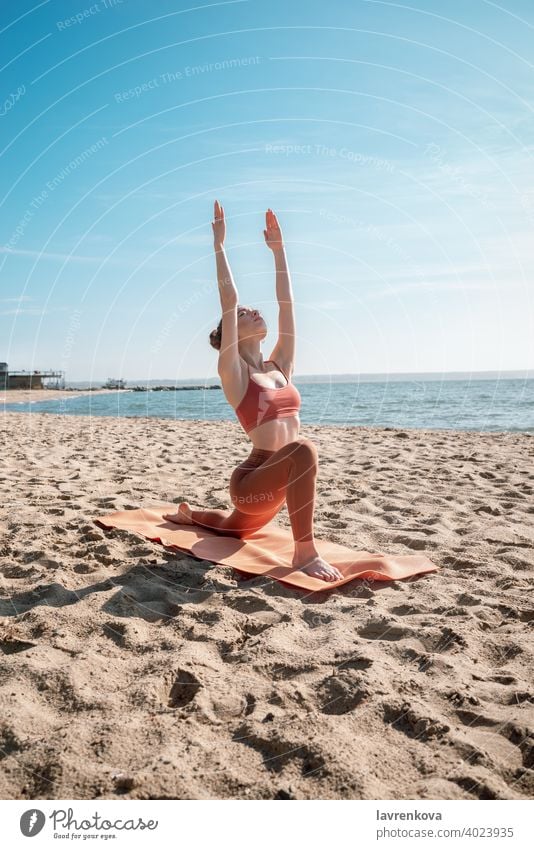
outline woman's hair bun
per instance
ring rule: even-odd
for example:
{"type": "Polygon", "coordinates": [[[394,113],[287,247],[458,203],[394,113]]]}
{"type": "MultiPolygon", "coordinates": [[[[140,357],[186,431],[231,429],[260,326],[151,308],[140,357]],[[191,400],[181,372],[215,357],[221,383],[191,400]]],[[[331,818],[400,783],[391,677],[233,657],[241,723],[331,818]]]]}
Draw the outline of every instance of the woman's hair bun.
{"type": "Polygon", "coordinates": [[[210,343],[215,350],[220,350],[221,346],[222,330],[222,319],[221,319],[216,329],[215,329],[210,332],[209,339],[210,343]]]}

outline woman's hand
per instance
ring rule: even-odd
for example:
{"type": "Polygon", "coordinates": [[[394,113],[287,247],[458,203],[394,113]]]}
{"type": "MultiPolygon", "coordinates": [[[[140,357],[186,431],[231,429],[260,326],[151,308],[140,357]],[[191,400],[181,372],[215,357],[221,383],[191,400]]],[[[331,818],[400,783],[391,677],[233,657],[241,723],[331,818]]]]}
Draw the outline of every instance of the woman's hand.
{"type": "MultiPolygon", "coordinates": [[[[225,222],[224,209],[220,203],[216,200],[214,204],[214,220],[212,226],[214,237],[214,243],[217,273],[218,286],[223,312],[234,308],[238,302],[238,293],[235,285],[226,253],[223,248],[226,233],[225,222]]],[[[225,336],[228,337],[228,329],[225,329],[225,336]]]]}
{"type": "Polygon", "coordinates": [[[268,247],[274,252],[280,251],[284,248],[281,230],[275,214],[271,209],[268,209],[266,213],[266,228],[264,231],[265,240],[268,247]]]}
{"type": "Polygon", "coordinates": [[[214,206],[214,220],[212,223],[215,247],[221,247],[224,243],[226,232],[224,209],[216,199],[214,206]]]}

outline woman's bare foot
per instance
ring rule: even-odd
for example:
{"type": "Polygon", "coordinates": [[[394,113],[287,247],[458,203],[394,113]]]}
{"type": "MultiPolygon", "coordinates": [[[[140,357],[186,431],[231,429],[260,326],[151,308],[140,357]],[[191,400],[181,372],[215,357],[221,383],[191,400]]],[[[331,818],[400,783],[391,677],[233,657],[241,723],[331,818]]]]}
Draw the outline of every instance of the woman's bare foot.
{"type": "Polygon", "coordinates": [[[299,570],[311,576],[330,582],[343,579],[343,575],[338,569],[330,564],[318,555],[317,555],[305,565],[297,567],[299,570]]]}
{"type": "Polygon", "coordinates": [[[163,514],[163,518],[177,524],[194,524],[191,514],[191,508],[187,502],[183,502],[179,504],[177,512],[173,514],[169,513],[163,514]]]}

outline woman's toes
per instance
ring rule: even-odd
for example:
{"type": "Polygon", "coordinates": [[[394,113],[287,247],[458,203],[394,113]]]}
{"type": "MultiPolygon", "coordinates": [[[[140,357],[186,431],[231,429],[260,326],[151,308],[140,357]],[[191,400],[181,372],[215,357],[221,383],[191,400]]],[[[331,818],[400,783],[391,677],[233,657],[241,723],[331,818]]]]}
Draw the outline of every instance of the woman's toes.
{"type": "Polygon", "coordinates": [[[191,509],[187,503],[184,502],[180,504],[176,513],[169,513],[163,514],[163,518],[177,524],[194,524],[191,515],[191,509]]]}
{"type": "Polygon", "coordinates": [[[328,566],[329,567],[323,567],[320,572],[318,576],[330,582],[333,582],[341,579],[342,576],[340,576],[337,570],[332,567],[328,566]]]}
{"type": "Polygon", "coordinates": [[[179,512],[182,517],[182,521],[188,524],[194,524],[192,516],[192,510],[189,505],[185,504],[179,512]]]}
{"type": "Polygon", "coordinates": [[[191,509],[189,505],[185,502],[179,505],[178,514],[182,517],[182,521],[186,523],[193,523],[191,515],[191,509]]]}
{"type": "Polygon", "coordinates": [[[343,577],[340,572],[325,561],[320,557],[318,556],[309,563],[301,568],[300,570],[311,576],[327,581],[332,582],[343,579],[343,577]]]}

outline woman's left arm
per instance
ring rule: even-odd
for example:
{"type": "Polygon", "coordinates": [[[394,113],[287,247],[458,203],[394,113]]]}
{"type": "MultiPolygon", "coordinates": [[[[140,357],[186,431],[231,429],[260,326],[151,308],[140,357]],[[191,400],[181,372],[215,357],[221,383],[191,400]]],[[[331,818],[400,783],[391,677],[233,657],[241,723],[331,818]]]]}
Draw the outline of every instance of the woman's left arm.
{"type": "Polygon", "coordinates": [[[275,214],[269,209],[266,213],[266,227],[264,233],[267,246],[272,250],[275,258],[276,280],[276,294],[279,306],[278,340],[272,353],[271,359],[282,365],[287,374],[291,375],[294,366],[295,350],[295,321],[293,297],[291,282],[281,230],[275,214]]]}

